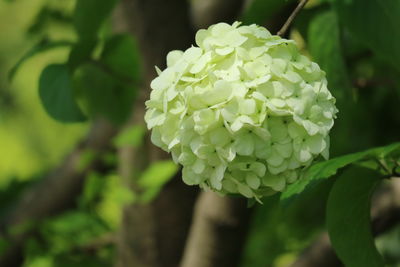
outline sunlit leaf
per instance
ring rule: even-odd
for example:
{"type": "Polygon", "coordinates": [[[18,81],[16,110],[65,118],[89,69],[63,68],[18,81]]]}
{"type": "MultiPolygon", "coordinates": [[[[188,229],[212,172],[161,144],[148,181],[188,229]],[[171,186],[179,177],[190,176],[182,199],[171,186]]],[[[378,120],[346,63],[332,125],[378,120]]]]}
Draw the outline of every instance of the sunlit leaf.
{"type": "Polygon", "coordinates": [[[145,202],[152,200],[158,193],[167,182],[174,177],[178,170],[178,167],[173,161],[167,160],[165,161],[157,161],[152,163],[144,172],[139,178],[138,183],[139,186],[144,189],[144,192],[141,196],[141,200],[145,202]]]}
{"type": "Polygon", "coordinates": [[[47,39],[43,39],[35,45],[25,54],[18,61],[10,70],[8,74],[8,80],[12,80],[15,75],[17,71],[25,61],[38,54],[44,52],[54,49],[64,47],[69,47],[73,45],[73,43],[69,41],[64,40],[56,41],[51,41],[47,39]]]}
{"type": "Polygon", "coordinates": [[[302,178],[293,184],[289,185],[286,191],[282,193],[281,199],[288,199],[302,192],[315,183],[323,179],[325,179],[335,175],[338,170],[350,164],[361,161],[370,159],[373,160],[377,158],[383,158],[393,153],[400,154],[400,143],[395,143],[390,145],[371,149],[365,151],[349,154],[331,159],[329,160],[317,163],[308,168],[302,175],[302,178]]]}
{"type": "Polygon", "coordinates": [[[146,131],[145,127],[144,127],[140,125],[134,125],[123,130],[116,136],[114,140],[114,144],[118,147],[122,147],[127,146],[136,147],[140,145],[143,142],[146,131]]]}

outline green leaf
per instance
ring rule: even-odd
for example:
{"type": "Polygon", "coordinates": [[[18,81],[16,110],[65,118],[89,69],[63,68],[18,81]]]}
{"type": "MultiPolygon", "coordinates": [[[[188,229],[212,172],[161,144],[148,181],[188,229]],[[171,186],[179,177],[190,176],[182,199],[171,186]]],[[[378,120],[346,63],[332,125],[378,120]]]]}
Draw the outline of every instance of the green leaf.
{"type": "Polygon", "coordinates": [[[313,185],[314,183],[332,176],[335,175],[338,170],[350,164],[358,162],[365,160],[373,160],[377,158],[383,158],[395,153],[400,153],[400,142],[389,145],[371,149],[365,151],[349,154],[331,159],[326,161],[320,162],[315,164],[310,167],[302,174],[300,179],[296,182],[288,186],[285,192],[282,193],[281,199],[286,200],[299,194],[313,185]]]}
{"type": "Polygon", "coordinates": [[[18,61],[10,70],[8,74],[8,80],[12,80],[15,75],[17,71],[25,61],[38,54],[44,52],[54,49],[62,47],[69,47],[73,45],[73,43],[69,41],[64,40],[56,41],[52,41],[47,39],[43,39],[29,50],[29,51],[21,57],[18,61]]]}
{"type": "Polygon", "coordinates": [[[91,60],[93,51],[97,43],[97,39],[84,39],[86,40],[81,40],[73,46],[69,55],[68,62],[68,66],[69,66],[71,70],[75,70],[81,64],[89,62],[91,60]]]}
{"type": "Polygon", "coordinates": [[[74,87],[85,111],[92,118],[99,117],[105,117],[117,124],[123,123],[130,114],[135,91],[133,87],[122,82],[115,78],[108,68],[100,63],[95,63],[99,65],[89,64],[82,65],[74,72],[74,87]]]}
{"type": "MultiPolygon", "coordinates": [[[[350,89],[350,83],[341,49],[339,27],[335,13],[331,11],[327,11],[319,14],[310,22],[308,30],[308,44],[310,52],[314,59],[326,73],[330,89],[334,95],[338,100],[338,104],[344,103],[351,93],[350,89]]],[[[339,105],[339,110],[341,109],[339,105]]]]}
{"type": "Polygon", "coordinates": [[[351,176],[347,175],[340,177],[335,183],[329,196],[327,207],[327,226],[331,242],[338,256],[343,262],[345,266],[352,267],[368,266],[369,267],[384,267],[383,259],[376,249],[371,230],[370,215],[370,206],[371,196],[375,188],[381,180],[376,172],[367,169],[355,168],[350,170],[351,176]]]}
{"type": "Polygon", "coordinates": [[[280,0],[254,0],[246,9],[243,14],[241,21],[245,24],[252,24],[254,23],[259,24],[263,24],[277,14],[278,11],[292,2],[295,2],[292,0],[288,0],[284,1],[280,0]]]}
{"type": "Polygon", "coordinates": [[[108,231],[107,227],[100,221],[96,215],[80,210],[73,210],[61,214],[59,216],[47,218],[40,226],[40,230],[43,238],[48,242],[50,251],[54,253],[67,252],[74,248],[82,246],[89,243],[94,239],[102,235],[108,231]]]}
{"type": "Polygon", "coordinates": [[[39,34],[45,31],[47,26],[51,23],[55,23],[70,24],[71,22],[71,17],[63,10],[59,8],[46,5],[44,5],[38,13],[27,30],[27,33],[32,34],[39,34]]]}
{"type": "Polygon", "coordinates": [[[104,64],[108,66],[114,73],[123,79],[126,79],[132,81],[138,81],[140,76],[139,54],[137,45],[134,40],[130,35],[124,34],[121,34],[113,36],[106,41],[100,60],[104,64]]]}
{"type": "Polygon", "coordinates": [[[85,117],[78,106],[74,99],[72,84],[69,71],[67,65],[55,64],[46,67],[41,74],[39,82],[39,95],[43,106],[47,113],[54,119],[64,122],[80,122],[85,120],[85,117]]]}
{"type": "Polygon", "coordinates": [[[112,11],[118,1],[116,0],[78,0],[76,4],[73,20],[73,23],[80,39],[96,39],[99,30],[104,21],[108,18],[112,11]]]}
{"type": "Polygon", "coordinates": [[[178,170],[178,166],[174,162],[170,160],[163,161],[157,161],[152,163],[143,173],[138,180],[138,185],[144,190],[139,199],[144,202],[148,202],[155,198],[159,192],[162,188],[168,181],[174,177],[178,170]]]}
{"type": "Polygon", "coordinates": [[[400,71],[399,60],[400,62],[400,32],[399,28],[400,22],[400,1],[396,0],[387,0],[383,1],[379,0],[334,0],[334,6],[337,11],[340,20],[343,26],[347,28],[351,33],[367,46],[375,53],[383,59],[392,64],[393,67],[400,71]]]}

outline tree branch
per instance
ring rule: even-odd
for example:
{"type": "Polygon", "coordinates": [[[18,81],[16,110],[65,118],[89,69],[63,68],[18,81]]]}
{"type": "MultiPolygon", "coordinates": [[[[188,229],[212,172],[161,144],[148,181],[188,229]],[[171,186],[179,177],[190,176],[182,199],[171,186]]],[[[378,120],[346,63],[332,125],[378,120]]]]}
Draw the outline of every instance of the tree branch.
{"type": "MultiPolygon", "coordinates": [[[[118,237],[118,255],[116,265],[121,267],[130,266],[156,267],[161,266],[170,267],[177,266],[180,259],[188,230],[190,226],[193,205],[197,192],[195,188],[184,185],[179,176],[166,185],[154,201],[146,204],[140,203],[135,203],[124,208],[121,228],[118,237]]],[[[164,68],[167,53],[172,50],[189,48],[193,43],[194,33],[190,25],[188,1],[184,0],[124,0],[116,15],[117,29],[125,31],[127,30],[133,34],[139,45],[143,72],[143,81],[144,87],[140,88],[140,94],[135,104],[131,119],[129,124],[144,125],[143,119],[145,110],[144,102],[149,98],[150,91],[148,86],[156,74],[154,66],[164,68]]],[[[151,144],[149,136],[147,136],[144,145],[138,148],[124,148],[119,150],[119,172],[126,185],[137,192],[142,190],[135,182],[140,172],[147,168],[154,161],[169,158],[167,154],[151,144]]]]}
{"type": "Polygon", "coordinates": [[[286,21],[282,27],[278,32],[277,35],[283,37],[287,31],[294,19],[300,11],[306,4],[309,1],[307,0],[301,0],[297,6],[289,17],[286,21]]]}
{"type": "Polygon", "coordinates": [[[247,207],[246,200],[243,198],[221,197],[212,192],[202,192],[196,204],[193,222],[180,267],[231,267],[238,266],[244,241],[246,236],[248,225],[250,211],[247,207]]]}
{"type": "MultiPolygon", "coordinates": [[[[161,192],[154,202],[147,204],[135,204],[125,208],[121,232],[119,236],[118,261],[117,266],[123,267],[128,266],[151,267],[166,266],[175,267],[179,264],[191,222],[193,205],[198,189],[183,184],[181,177],[177,177],[161,192]]],[[[194,32],[190,25],[188,0],[124,0],[120,15],[125,18],[124,21],[128,21],[128,27],[138,41],[144,65],[144,84],[148,85],[155,76],[154,66],[165,67],[165,59],[168,52],[172,50],[189,48],[194,42],[194,32]]],[[[155,147],[147,138],[144,146],[136,150],[124,149],[119,151],[120,165],[120,173],[128,185],[135,191],[141,191],[135,183],[135,177],[153,161],[162,158],[170,157],[155,147]]],[[[144,102],[148,97],[150,91],[147,86],[141,89],[141,97],[136,104],[131,123],[138,124],[143,124],[144,109],[144,102]]],[[[234,248],[241,247],[242,243],[228,243],[224,245],[234,248]]],[[[214,13],[221,15],[221,11],[214,13]]],[[[231,256],[224,253],[224,257],[231,256]]],[[[192,231],[197,232],[196,228],[192,231]]]]}

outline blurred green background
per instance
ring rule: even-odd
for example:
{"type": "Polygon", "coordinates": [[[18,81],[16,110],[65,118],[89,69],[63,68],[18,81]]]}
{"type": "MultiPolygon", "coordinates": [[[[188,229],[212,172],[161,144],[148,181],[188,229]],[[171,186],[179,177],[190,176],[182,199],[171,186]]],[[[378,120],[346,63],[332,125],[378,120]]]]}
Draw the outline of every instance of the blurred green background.
{"type": "MultiPolygon", "coordinates": [[[[66,62],[70,55],[71,47],[60,47],[35,55],[19,67],[12,80],[8,79],[9,71],[24,54],[44,39],[77,41],[78,37],[72,25],[75,0],[0,0],[0,152],[0,218],[5,221],[25,191],[40,181],[62,161],[86,135],[93,121],[66,124],[55,120],[45,112],[38,94],[39,75],[47,65],[66,62]]],[[[296,40],[304,52],[318,62],[326,72],[332,92],[337,98],[340,112],[338,121],[332,133],[332,157],[398,141],[400,130],[400,114],[398,106],[400,95],[399,69],[389,61],[387,48],[366,41],[365,35],[354,35],[352,26],[348,27],[349,17],[333,6],[332,1],[315,0],[310,2],[297,18],[290,32],[290,37],[296,40]]],[[[22,267],[95,266],[112,266],[116,256],[116,233],[119,229],[123,205],[139,200],[122,182],[117,173],[117,161],[116,148],[127,144],[134,146],[142,142],[145,131],[141,126],[135,126],[121,133],[111,145],[111,152],[101,156],[107,168],[104,172],[90,171],[86,176],[82,192],[76,198],[74,207],[40,221],[31,221],[1,230],[0,241],[0,255],[13,245],[7,237],[34,229],[34,234],[25,239],[22,249],[22,267]]],[[[241,263],[243,267],[274,266],[281,267],[288,266],[325,228],[325,208],[327,197],[333,183],[333,179],[318,185],[288,207],[282,207],[277,196],[266,199],[264,205],[255,207],[241,263]]],[[[248,4],[240,18],[246,24],[255,23],[267,25],[285,10],[291,10],[294,1],[279,1],[255,0],[248,4]]],[[[144,202],[153,200],[163,186],[177,171],[178,167],[168,160],[152,163],[141,176],[141,183],[147,190],[140,200],[144,202]]],[[[396,227],[378,239],[379,248],[392,266],[400,266],[400,228],[396,227]]],[[[99,33],[101,37],[93,54],[99,54],[106,39],[112,36],[111,20],[108,16],[99,33]]],[[[384,37],[379,33],[368,38],[389,42],[393,39],[398,45],[400,38],[399,29],[386,27],[388,31],[384,37]]],[[[136,45],[127,48],[133,54],[138,53],[136,45]]],[[[93,156],[89,150],[86,159],[82,158],[83,165],[93,156]]],[[[399,22],[400,14],[389,19],[399,22]]],[[[349,171],[342,174],[352,176],[353,172],[349,171]]]]}

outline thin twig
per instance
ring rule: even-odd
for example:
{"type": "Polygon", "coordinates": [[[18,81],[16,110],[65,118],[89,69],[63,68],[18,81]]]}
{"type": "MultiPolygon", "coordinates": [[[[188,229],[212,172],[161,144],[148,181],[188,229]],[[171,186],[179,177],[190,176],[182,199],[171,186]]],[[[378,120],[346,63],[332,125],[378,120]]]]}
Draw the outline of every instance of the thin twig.
{"type": "Polygon", "coordinates": [[[300,11],[306,4],[309,1],[307,0],[301,0],[295,9],[286,21],[282,27],[278,32],[277,35],[281,36],[281,38],[285,34],[292,22],[296,16],[300,11]]]}

